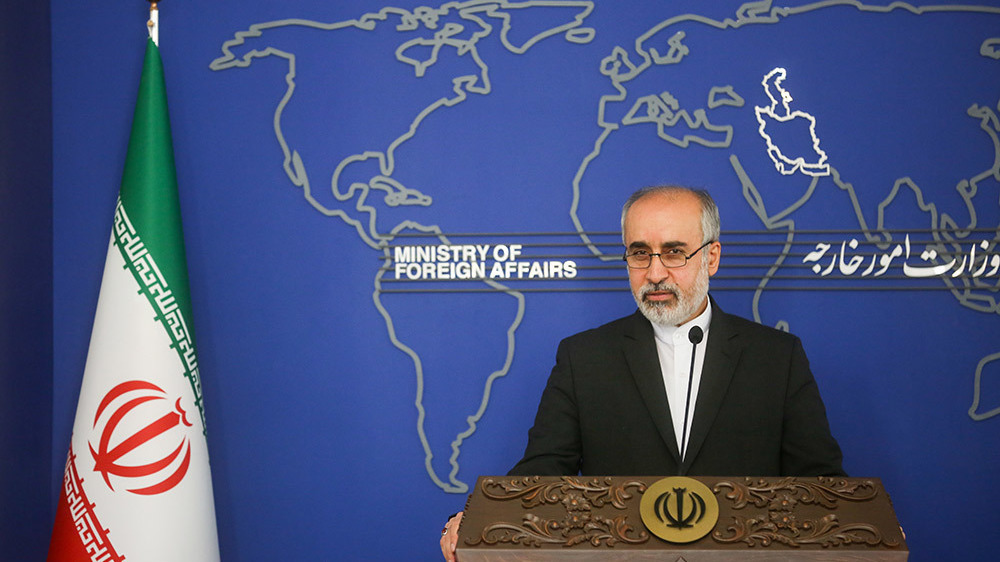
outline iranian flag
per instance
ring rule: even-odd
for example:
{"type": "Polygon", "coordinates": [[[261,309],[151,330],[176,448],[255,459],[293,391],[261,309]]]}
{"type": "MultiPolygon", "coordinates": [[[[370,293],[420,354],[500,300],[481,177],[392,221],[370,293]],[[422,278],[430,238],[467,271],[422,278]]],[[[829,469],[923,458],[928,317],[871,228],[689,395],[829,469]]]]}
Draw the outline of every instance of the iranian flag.
{"type": "Polygon", "coordinates": [[[77,409],[48,556],[48,561],[156,561],[185,562],[219,560],[219,555],[202,396],[194,338],[190,297],[162,65],[157,45],[148,40],[132,128],[77,409]]]}

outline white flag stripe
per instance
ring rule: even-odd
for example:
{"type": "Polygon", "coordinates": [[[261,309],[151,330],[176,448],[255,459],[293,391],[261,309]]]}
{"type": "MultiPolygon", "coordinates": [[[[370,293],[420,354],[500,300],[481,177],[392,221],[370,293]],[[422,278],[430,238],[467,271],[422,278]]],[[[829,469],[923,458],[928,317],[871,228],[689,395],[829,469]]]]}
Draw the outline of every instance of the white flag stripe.
{"type": "MultiPolygon", "coordinates": [[[[73,449],[77,457],[77,470],[84,475],[83,485],[102,525],[108,529],[111,544],[130,561],[219,560],[207,447],[192,388],[184,376],[186,368],[171,345],[172,341],[126,264],[118,248],[112,244],[109,248],[74,428],[73,449]],[[139,477],[109,476],[114,491],[107,486],[100,473],[96,472],[91,447],[97,450],[107,418],[127,400],[113,400],[94,427],[94,418],[103,397],[118,384],[140,379],[151,382],[163,390],[166,396],[179,398],[192,428],[181,425],[116,460],[123,466],[136,466],[166,458],[186,437],[190,442],[190,465],[181,482],[166,492],[150,496],[133,494],[126,490],[153,485],[171,475],[179,463],[178,459],[151,475],[139,477]]],[[[152,400],[127,412],[112,434],[112,448],[175,407],[171,400],[152,400]]]]}

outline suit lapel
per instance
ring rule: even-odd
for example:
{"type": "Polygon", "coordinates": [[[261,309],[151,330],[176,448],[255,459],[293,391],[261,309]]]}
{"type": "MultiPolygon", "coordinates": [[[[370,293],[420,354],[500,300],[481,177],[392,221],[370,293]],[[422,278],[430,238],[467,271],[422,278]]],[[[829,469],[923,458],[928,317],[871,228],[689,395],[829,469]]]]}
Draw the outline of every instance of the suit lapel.
{"type": "Polygon", "coordinates": [[[695,407],[695,413],[686,456],[680,474],[686,474],[698,454],[721,407],[722,402],[732,379],[742,350],[739,344],[738,334],[733,327],[729,317],[712,300],[711,305],[713,309],[699,391],[695,407]]]}
{"type": "Polygon", "coordinates": [[[651,324],[637,311],[625,326],[624,343],[625,356],[632,376],[646,406],[662,438],[678,466],[680,465],[680,457],[671,417],[655,342],[655,337],[651,324]]]}

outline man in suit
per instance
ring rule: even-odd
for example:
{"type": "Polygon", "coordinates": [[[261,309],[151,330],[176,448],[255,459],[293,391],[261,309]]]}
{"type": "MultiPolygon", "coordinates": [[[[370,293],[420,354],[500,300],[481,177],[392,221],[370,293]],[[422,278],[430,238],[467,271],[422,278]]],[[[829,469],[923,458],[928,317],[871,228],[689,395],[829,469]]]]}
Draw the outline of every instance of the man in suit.
{"type": "MultiPolygon", "coordinates": [[[[824,406],[798,337],[724,313],[708,295],[709,277],[717,272],[721,256],[719,212],[709,193],[675,186],[660,186],[639,190],[627,200],[622,212],[622,232],[631,289],[638,306],[637,313],[562,340],[522,458],[509,473],[516,475],[793,475],[843,475],[840,448],[830,432],[824,406]]],[[[445,560],[453,561],[461,512],[449,520],[440,539],[445,560]]]]}

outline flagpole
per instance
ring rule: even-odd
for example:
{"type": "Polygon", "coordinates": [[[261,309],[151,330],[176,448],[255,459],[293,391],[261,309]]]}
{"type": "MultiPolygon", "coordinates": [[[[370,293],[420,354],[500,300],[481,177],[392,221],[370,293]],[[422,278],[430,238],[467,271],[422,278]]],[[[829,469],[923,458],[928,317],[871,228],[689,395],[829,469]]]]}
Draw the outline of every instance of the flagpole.
{"type": "Polygon", "coordinates": [[[150,4],[149,12],[150,11],[149,19],[147,23],[150,38],[153,40],[154,44],[158,46],[158,33],[159,29],[158,14],[158,0],[148,0],[150,4]]]}

